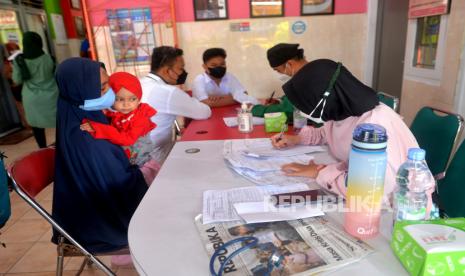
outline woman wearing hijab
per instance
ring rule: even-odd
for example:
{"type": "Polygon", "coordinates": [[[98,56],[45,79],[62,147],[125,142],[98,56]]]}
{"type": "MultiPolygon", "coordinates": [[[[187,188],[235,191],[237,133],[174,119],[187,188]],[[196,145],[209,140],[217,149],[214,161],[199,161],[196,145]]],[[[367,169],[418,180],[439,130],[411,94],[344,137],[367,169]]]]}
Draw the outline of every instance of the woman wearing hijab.
{"type": "Polygon", "coordinates": [[[24,107],[26,119],[28,123],[32,128],[34,136],[39,147],[43,148],[47,146],[45,132],[45,128],[55,128],[56,122],[56,109],[58,90],[54,76],[55,70],[55,63],[51,56],[45,54],[42,48],[43,46],[41,37],[36,32],[25,32],[23,35],[23,54],[18,55],[13,62],[13,80],[17,85],[22,84],[22,102],[24,107]]]}
{"type": "Polygon", "coordinates": [[[280,73],[286,74],[292,77],[283,87],[284,92],[294,106],[300,110],[309,119],[317,123],[324,123],[321,128],[306,127],[296,136],[286,135],[282,137],[276,136],[272,137],[272,142],[275,147],[281,148],[298,144],[314,145],[319,144],[327,144],[332,155],[336,158],[338,162],[326,165],[311,163],[307,165],[292,163],[283,166],[283,170],[287,175],[313,177],[319,185],[333,192],[344,196],[346,192],[346,182],[348,163],[353,131],[358,124],[365,123],[372,123],[381,125],[386,129],[388,137],[387,153],[388,163],[385,180],[384,195],[391,195],[396,185],[395,178],[398,167],[407,159],[407,152],[409,148],[418,147],[416,140],[400,116],[387,106],[379,103],[376,92],[362,83],[349,72],[342,64],[326,59],[321,59],[310,62],[303,60],[296,62],[289,62],[297,52],[298,44],[287,44],[268,50],[268,58],[275,66],[273,68],[280,73]]]}
{"type": "MultiPolygon", "coordinates": [[[[114,93],[108,85],[108,77],[104,69],[100,68],[100,64],[85,58],[72,58],[65,61],[58,67],[56,77],[60,93],[58,101],[56,155],[56,168],[53,198],[53,216],[59,224],[87,249],[94,253],[101,253],[118,250],[128,246],[127,230],[130,220],[147,189],[147,185],[141,172],[137,166],[132,166],[121,147],[113,144],[106,140],[94,139],[89,133],[81,131],[80,126],[84,119],[108,125],[108,121],[101,110],[109,107],[113,104],[115,97],[114,93]]],[[[58,240],[55,234],[54,241],[58,240]]]]}

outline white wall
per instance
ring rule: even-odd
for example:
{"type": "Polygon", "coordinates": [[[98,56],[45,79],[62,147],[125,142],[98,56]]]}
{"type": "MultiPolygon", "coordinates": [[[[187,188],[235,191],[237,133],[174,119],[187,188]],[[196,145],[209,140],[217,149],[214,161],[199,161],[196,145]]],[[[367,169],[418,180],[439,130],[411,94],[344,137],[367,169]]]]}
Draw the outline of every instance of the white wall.
{"type": "Polygon", "coordinates": [[[343,62],[356,77],[363,78],[363,64],[365,56],[367,16],[363,14],[281,18],[255,19],[185,23],[178,24],[178,32],[180,40],[180,47],[185,51],[186,69],[189,73],[187,88],[197,74],[202,73],[202,54],[205,49],[212,47],[224,47],[228,54],[227,61],[229,72],[233,73],[242,83],[251,95],[261,98],[268,97],[274,90],[281,91],[281,83],[274,72],[270,67],[266,58],[266,50],[279,42],[298,43],[305,51],[305,56],[310,60],[321,58],[328,58],[343,62]],[[250,32],[230,32],[230,24],[235,22],[250,22],[250,32]],[[291,30],[292,25],[296,20],[301,20],[307,23],[307,29],[302,35],[294,34],[291,30]]]}
{"type": "MultiPolygon", "coordinates": [[[[308,60],[320,58],[328,58],[343,62],[346,67],[356,76],[362,80],[371,72],[365,72],[366,64],[367,33],[368,19],[367,14],[350,14],[346,15],[339,15],[252,19],[208,21],[177,23],[179,43],[179,47],[183,49],[186,63],[186,69],[189,74],[186,85],[188,89],[195,76],[203,72],[202,65],[202,54],[205,49],[212,47],[223,47],[227,52],[228,71],[234,74],[242,83],[250,94],[259,98],[268,97],[275,89],[279,96],[281,92],[281,83],[274,72],[269,66],[266,56],[266,50],[279,42],[300,43],[308,60]],[[230,23],[250,22],[250,32],[230,32],[230,23]],[[299,19],[307,23],[307,30],[302,34],[294,34],[291,29],[292,24],[299,19]]],[[[108,27],[93,28],[100,62],[105,62],[110,72],[123,70],[141,76],[145,75],[150,69],[148,65],[131,66],[117,66],[114,59],[110,35],[108,27]]],[[[164,24],[153,24],[157,45],[174,45],[172,28],[164,24]]]]}

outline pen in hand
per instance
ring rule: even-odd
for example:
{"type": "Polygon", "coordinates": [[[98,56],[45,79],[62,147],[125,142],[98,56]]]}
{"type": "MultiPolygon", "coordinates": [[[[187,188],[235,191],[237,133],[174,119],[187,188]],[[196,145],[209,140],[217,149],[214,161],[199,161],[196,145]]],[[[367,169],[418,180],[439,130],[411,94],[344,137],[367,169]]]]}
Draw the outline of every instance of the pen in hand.
{"type": "Polygon", "coordinates": [[[267,103],[271,103],[272,100],[275,93],[275,91],[273,91],[270,97],[267,102],[267,103]]]}
{"type": "Polygon", "coordinates": [[[280,133],[276,139],[276,142],[280,142],[278,141],[282,140],[285,130],[286,126],[286,123],[284,123],[281,128],[281,129],[280,133]]]}

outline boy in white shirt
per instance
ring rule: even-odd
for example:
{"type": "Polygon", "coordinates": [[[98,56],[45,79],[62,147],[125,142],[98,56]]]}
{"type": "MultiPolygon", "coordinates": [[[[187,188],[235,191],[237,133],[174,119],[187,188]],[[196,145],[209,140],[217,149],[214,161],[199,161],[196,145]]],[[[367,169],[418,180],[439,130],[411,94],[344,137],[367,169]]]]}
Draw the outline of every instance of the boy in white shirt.
{"type": "Polygon", "coordinates": [[[195,98],[211,107],[217,107],[230,105],[238,103],[247,102],[254,104],[260,103],[254,98],[248,95],[246,91],[239,81],[231,74],[226,71],[226,51],[221,48],[209,48],[203,54],[203,60],[204,64],[202,66],[205,72],[197,76],[194,81],[192,91],[195,98]]]}
{"type": "Polygon", "coordinates": [[[208,106],[191,97],[175,85],[184,84],[187,77],[187,73],[184,68],[183,50],[168,46],[155,47],[152,54],[151,71],[147,76],[141,79],[143,93],[141,101],[148,104],[157,110],[157,114],[150,119],[158,126],[149,134],[156,147],[154,157],[161,165],[174,144],[172,137],[172,126],[177,116],[182,116],[198,120],[210,118],[211,114],[211,110],[208,106]]]}

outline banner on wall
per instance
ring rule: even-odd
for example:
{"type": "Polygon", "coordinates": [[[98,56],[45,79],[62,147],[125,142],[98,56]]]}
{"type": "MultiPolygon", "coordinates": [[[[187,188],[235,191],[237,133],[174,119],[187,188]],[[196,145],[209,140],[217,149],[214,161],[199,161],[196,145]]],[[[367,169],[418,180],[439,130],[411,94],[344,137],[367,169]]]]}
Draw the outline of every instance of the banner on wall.
{"type": "Polygon", "coordinates": [[[410,19],[435,15],[440,15],[449,13],[450,0],[410,0],[409,5],[409,17],[410,19]]]}
{"type": "Polygon", "coordinates": [[[144,64],[148,63],[150,59],[151,51],[155,46],[155,41],[150,8],[139,8],[137,9],[125,9],[107,10],[107,15],[115,59],[117,64],[128,63],[133,63],[144,64]]]}
{"type": "Polygon", "coordinates": [[[52,13],[51,16],[51,22],[52,22],[55,35],[55,40],[56,44],[63,45],[67,44],[68,42],[67,34],[66,33],[63,18],[61,14],[56,14],[52,13]]]}

